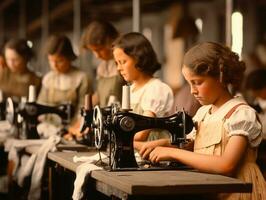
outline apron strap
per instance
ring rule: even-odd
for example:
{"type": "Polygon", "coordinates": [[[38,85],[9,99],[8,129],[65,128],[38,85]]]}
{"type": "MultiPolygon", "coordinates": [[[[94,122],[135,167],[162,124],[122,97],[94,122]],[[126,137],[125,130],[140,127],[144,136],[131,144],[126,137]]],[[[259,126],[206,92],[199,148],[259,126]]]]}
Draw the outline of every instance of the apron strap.
{"type": "MultiPolygon", "coordinates": [[[[228,120],[234,112],[239,106],[244,105],[248,105],[245,103],[240,103],[234,106],[228,111],[223,120],[224,122],[227,118],[228,120]]],[[[222,144],[221,142],[222,154],[225,150],[225,148],[228,141],[228,138],[226,134],[225,133],[224,131],[222,134],[222,144]]]]}
{"type": "Polygon", "coordinates": [[[224,118],[227,119],[229,119],[234,112],[239,106],[244,105],[248,105],[245,103],[240,103],[231,108],[227,114],[226,114],[224,118]]]}

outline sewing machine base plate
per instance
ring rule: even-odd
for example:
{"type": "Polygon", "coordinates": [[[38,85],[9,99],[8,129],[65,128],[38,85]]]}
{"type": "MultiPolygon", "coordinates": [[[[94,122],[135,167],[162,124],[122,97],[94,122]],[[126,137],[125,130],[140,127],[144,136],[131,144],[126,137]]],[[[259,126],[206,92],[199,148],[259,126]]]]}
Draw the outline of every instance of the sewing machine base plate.
{"type": "Polygon", "coordinates": [[[163,162],[155,164],[152,164],[148,162],[141,162],[137,164],[140,166],[136,167],[130,167],[120,168],[110,169],[110,166],[104,166],[104,169],[108,171],[150,171],[167,170],[191,170],[192,168],[188,166],[184,165],[180,163],[174,162],[163,162]]]}

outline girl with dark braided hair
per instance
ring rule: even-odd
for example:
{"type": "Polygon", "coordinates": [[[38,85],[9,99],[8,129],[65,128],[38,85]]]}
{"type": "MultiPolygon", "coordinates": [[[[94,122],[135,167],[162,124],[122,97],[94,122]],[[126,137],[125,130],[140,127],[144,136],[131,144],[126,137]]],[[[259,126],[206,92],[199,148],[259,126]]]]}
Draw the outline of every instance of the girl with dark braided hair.
{"type": "Polygon", "coordinates": [[[200,171],[225,175],[235,177],[247,182],[253,182],[253,189],[252,193],[219,194],[218,199],[251,200],[266,199],[266,188],[265,181],[256,163],[257,149],[262,139],[261,125],[256,116],[256,111],[252,108],[240,97],[236,97],[228,90],[229,86],[234,90],[238,89],[241,83],[246,64],[239,60],[239,57],[228,48],[216,43],[210,42],[206,42],[197,45],[192,48],[185,54],[182,72],[190,87],[192,93],[202,106],[197,112],[194,118],[198,125],[192,132],[191,135],[194,140],[194,145],[193,152],[172,147],[165,141],[161,141],[161,147],[156,147],[152,152],[147,155],[145,151],[141,153],[153,162],[158,162],[164,160],[176,160],[194,168],[200,171]]]}

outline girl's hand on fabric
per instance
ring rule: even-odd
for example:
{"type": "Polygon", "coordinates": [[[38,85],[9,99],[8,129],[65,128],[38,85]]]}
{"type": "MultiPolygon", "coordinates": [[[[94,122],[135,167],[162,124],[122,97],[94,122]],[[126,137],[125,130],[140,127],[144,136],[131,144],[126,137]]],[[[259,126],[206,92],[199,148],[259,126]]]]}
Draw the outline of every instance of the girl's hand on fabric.
{"type": "Polygon", "coordinates": [[[168,161],[172,160],[171,154],[173,153],[174,148],[168,147],[156,147],[152,152],[151,151],[149,155],[149,159],[152,163],[156,163],[160,161],[168,161]]]}
{"type": "Polygon", "coordinates": [[[68,128],[68,132],[72,135],[77,138],[81,138],[82,137],[82,133],[80,131],[80,121],[77,121],[77,122],[73,124],[73,125],[68,128]]]}
{"type": "Polygon", "coordinates": [[[139,153],[143,159],[147,159],[149,158],[149,154],[153,151],[153,149],[159,146],[166,146],[168,144],[168,140],[166,139],[161,139],[159,140],[149,141],[144,143],[141,148],[139,152],[139,153]]]}
{"type": "Polygon", "coordinates": [[[68,132],[68,134],[67,132],[64,136],[63,134],[63,138],[67,141],[73,141],[74,139],[72,134],[68,132]]]}
{"type": "Polygon", "coordinates": [[[69,127],[67,132],[64,136],[64,139],[68,140],[66,141],[70,141],[74,140],[75,137],[77,139],[82,137],[82,133],[80,133],[79,126],[80,126],[80,122],[78,121],[77,121],[69,127]]]}
{"type": "Polygon", "coordinates": [[[145,142],[142,146],[139,152],[140,156],[144,159],[148,159],[150,152],[156,147],[154,143],[153,142],[153,141],[149,142],[145,142]]]}

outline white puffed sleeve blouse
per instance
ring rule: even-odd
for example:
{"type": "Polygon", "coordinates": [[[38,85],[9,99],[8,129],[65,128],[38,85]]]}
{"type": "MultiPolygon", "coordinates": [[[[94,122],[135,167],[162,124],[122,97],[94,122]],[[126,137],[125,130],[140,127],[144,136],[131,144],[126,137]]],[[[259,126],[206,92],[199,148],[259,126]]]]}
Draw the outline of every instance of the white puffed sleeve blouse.
{"type": "MultiPolygon", "coordinates": [[[[260,143],[262,139],[262,126],[258,120],[258,118],[254,109],[247,105],[242,105],[236,108],[236,109],[229,118],[225,120],[224,127],[227,132],[229,136],[241,135],[247,137],[250,147],[257,147],[260,143]]],[[[223,105],[215,112],[211,114],[209,112],[211,105],[201,107],[196,114],[192,120],[200,122],[198,121],[204,120],[205,123],[212,122],[218,120],[224,120],[225,115],[236,105],[240,103],[246,103],[241,97],[237,97],[230,100],[223,105]]],[[[191,136],[195,137],[195,131],[194,129],[191,136]]]]}
{"type": "Polygon", "coordinates": [[[153,78],[141,88],[135,91],[134,88],[134,83],[131,87],[131,105],[133,108],[136,104],[140,104],[139,105],[143,111],[150,111],[156,114],[157,117],[161,117],[165,116],[170,115],[173,107],[174,98],[173,97],[173,93],[171,89],[168,85],[164,83],[160,80],[156,78],[153,78]]]}

